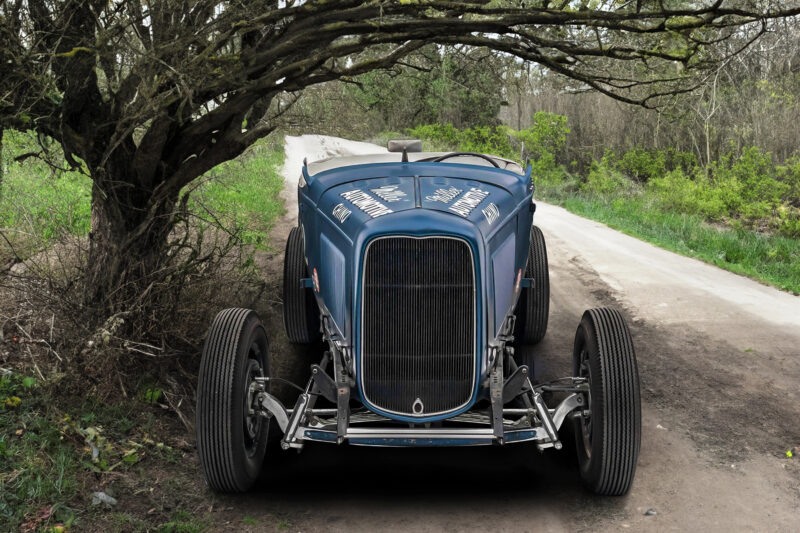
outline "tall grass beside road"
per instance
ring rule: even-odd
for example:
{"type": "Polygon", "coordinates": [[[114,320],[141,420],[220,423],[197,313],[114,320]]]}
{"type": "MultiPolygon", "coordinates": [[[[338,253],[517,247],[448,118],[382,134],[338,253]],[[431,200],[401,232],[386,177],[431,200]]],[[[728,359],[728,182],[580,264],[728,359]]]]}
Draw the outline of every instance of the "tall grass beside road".
{"type": "Polygon", "coordinates": [[[674,252],[699,259],[738,274],[744,275],[794,293],[800,293],[800,239],[785,237],[776,234],[762,233],[748,229],[711,225],[701,215],[681,213],[667,208],[643,192],[625,196],[600,195],[577,192],[567,192],[562,188],[551,186],[537,187],[537,197],[545,201],[559,205],[578,215],[601,222],[617,230],[674,252]]]}

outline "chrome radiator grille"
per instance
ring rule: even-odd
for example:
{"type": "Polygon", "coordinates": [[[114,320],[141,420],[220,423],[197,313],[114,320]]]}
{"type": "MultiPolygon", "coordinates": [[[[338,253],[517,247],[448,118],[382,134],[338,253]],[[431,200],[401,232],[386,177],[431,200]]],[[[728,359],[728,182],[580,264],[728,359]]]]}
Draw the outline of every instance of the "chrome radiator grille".
{"type": "Polygon", "coordinates": [[[456,410],[469,402],[472,394],[476,361],[475,300],[475,279],[471,249],[465,241],[447,237],[412,238],[400,236],[376,239],[369,244],[364,261],[362,306],[361,385],[365,399],[375,407],[391,413],[412,416],[431,416],[456,410]]]}

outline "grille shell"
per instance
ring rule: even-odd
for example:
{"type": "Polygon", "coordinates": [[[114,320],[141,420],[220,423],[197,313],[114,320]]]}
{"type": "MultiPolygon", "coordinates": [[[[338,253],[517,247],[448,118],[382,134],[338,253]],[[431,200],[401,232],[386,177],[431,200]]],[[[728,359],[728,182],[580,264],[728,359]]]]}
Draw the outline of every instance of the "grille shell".
{"type": "Polygon", "coordinates": [[[446,236],[413,237],[409,236],[390,236],[373,239],[366,248],[362,276],[360,381],[364,401],[386,413],[416,418],[424,418],[451,413],[469,404],[474,393],[477,352],[477,325],[476,280],[472,249],[465,240],[446,236]],[[423,405],[422,412],[414,409],[418,399],[423,405]]]}

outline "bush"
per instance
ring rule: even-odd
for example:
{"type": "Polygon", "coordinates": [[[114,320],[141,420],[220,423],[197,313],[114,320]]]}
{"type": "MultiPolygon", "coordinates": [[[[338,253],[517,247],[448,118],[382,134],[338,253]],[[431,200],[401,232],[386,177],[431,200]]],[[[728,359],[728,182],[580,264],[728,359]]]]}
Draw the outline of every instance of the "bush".
{"type": "Polygon", "coordinates": [[[594,161],[585,182],[581,186],[581,190],[596,194],[604,195],[627,188],[628,182],[625,177],[610,164],[608,157],[604,157],[600,162],[594,161]]]}
{"type": "Polygon", "coordinates": [[[460,139],[460,131],[451,124],[429,124],[416,127],[409,130],[409,132],[412,137],[434,142],[447,144],[454,147],[459,145],[460,139]]]}
{"type": "Polygon", "coordinates": [[[787,160],[784,166],[778,168],[778,179],[785,184],[785,203],[796,208],[800,208],[800,156],[796,156],[787,160]]]}
{"type": "Polygon", "coordinates": [[[539,162],[539,169],[554,176],[564,172],[556,167],[556,157],[564,147],[569,129],[566,125],[567,117],[552,113],[541,111],[534,114],[532,127],[518,132],[505,126],[482,126],[466,129],[459,129],[450,124],[430,124],[416,127],[409,130],[410,135],[428,142],[438,147],[444,146],[453,150],[493,154],[510,159],[520,161],[530,156],[535,162],[539,162]]]}
{"type": "Polygon", "coordinates": [[[459,151],[483,153],[492,154],[511,159],[516,159],[514,150],[510,141],[510,129],[502,126],[486,126],[460,130],[458,136],[458,147],[459,151]]]}
{"type": "Polygon", "coordinates": [[[662,176],[667,172],[665,152],[659,151],[649,151],[638,147],[626,152],[615,164],[616,169],[635,181],[640,183],[644,183],[655,177],[662,176]]]}
{"type": "Polygon", "coordinates": [[[700,214],[712,220],[719,220],[727,215],[728,211],[724,202],[716,189],[712,188],[703,175],[698,171],[694,177],[687,175],[680,169],[676,169],[662,176],[651,179],[648,184],[648,189],[656,196],[663,206],[686,214],[700,214]]]}
{"type": "Polygon", "coordinates": [[[556,164],[555,155],[546,152],[539,158],[531,162],[532,170],[532,180],[537,185],[557,185],[563,183],[566,173],[562,167],[556,164]]]}
{"type": "Polygon", "coordinates": [[[555,158],[564,148],[566,141],[566,137],[570,130],[567,126],[567,117],[549,112],[539,111],[534,114],[533,123],[530,128],[514,132],[510,130],[513,137],[522,143],[526,155],[536,160],[551,156],[555,158]]]}

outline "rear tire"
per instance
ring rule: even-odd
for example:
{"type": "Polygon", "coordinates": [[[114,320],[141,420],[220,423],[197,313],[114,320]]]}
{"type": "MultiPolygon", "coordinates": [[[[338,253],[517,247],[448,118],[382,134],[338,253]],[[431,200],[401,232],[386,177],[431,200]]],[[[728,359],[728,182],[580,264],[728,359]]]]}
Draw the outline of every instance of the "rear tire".
{"type": "Polygon", "coordinates": [[[576,333],[573,356],[573,375],[589,378],[588,408],[590,414],[587,418],[582,414],[576,418],[576,445],[581,476],[587,489],[599,495],[624,495],[630,490],[634,477],[641,443],[641,414],[639,380],[634,346],[624,318],[617,310],[608,308],[586,310],[576,333]]]}
{"type": "Polygon", "coordinates": [[[196,432],[198,455],[208,485],[215,491],[227,493],[243,492],[248,490],[258,478],[264,458],[269,430],[269,420],[258,415],[249,415],[248,394],[249,385],[255,376],[269,376],[269,348],[264,327],[257,314],[252,310],[233,308],[221,311],[214,320],[204,343],[197,388],[196,432]]]}
{"type": "Polygon", "coordinates": [[[525,276],[534,280],[532,286],[522,288],[517,307],[516,319],[515,338],[520,344],[529,345],[538,343],[546,334],[549,315],[549,300],[550,294],[548,260],[545,240],[539,227],[532,225],[530,235],[530,244],[525,276]]]}
{"type": "Polygon", "coordinates": [[[283,289],[283,313],[285,330],[290,342],[298,344],[307,344],[316,342],[321,338],[320,327],[320,312],[312,289],[301,286],[301,279],[309,277],[305,260],[305,255],[303,231],[298,226],[290,231],[285,251],[283,289]]]}

